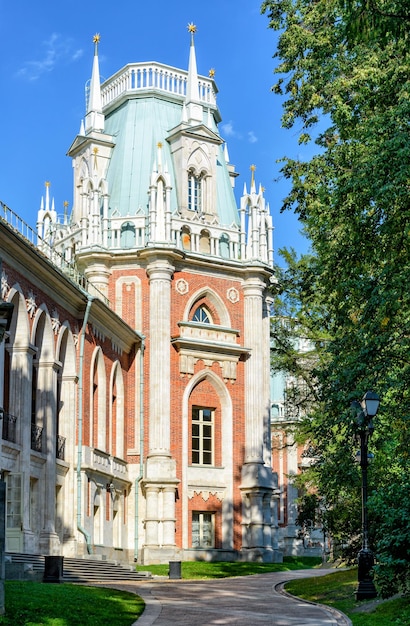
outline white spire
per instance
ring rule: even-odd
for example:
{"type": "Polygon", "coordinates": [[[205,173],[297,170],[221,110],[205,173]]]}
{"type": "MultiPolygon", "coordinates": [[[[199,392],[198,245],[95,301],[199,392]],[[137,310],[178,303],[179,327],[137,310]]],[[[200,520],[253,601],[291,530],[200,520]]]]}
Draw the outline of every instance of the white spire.
{"type": "Polygon", "coordinates": [[[50,210],[50,206],[49,203],[50,199],[49,192],[50,183],[51,182],[47,181],[45,183],[46,192],[45,209],[46,213],[47,212],[50,210]]]}
{"type": "Polygon", "coordinates": [[[191,23],[188,26],[188,30],[191,34],[190,53],[189,58],[188,77],[186,94],[187,102],[198,102],[199,97],[197,67],[195,50],[194,41],[194,35],[196,31],[196,26],[191,23]]]}
{"type": "Polygon", "coordinates": [[[86,117],[86,132],[95,131],[104,131],[104,116],[102,112],[102,105],[98,55],[98,44],[100,40],[100,35],[96,34],[93,39],[94,45],[94,55],[92,73],[90,88],[88,107],[86,117]]]}
{"type": "Polygon", "coordinates": [[[203,110],[199,100],[199,87],[195,49],[194,42],[194,35],[196,32],[196,27],[192,22],[188,26],[188,30],[191,35],[190,51],[189,60],[188,75],[186,91],[186,100],[188,112],[188,123],[195,124],[202,122],[203,114],[203,110]]]}
{"type": "Polygon", "coordinates": [[[251,184],[250,193],[256,193],[255,178],[254,173],[256,169],[255,165],[251,165],[250,169],[251,171],[251,184]]]}

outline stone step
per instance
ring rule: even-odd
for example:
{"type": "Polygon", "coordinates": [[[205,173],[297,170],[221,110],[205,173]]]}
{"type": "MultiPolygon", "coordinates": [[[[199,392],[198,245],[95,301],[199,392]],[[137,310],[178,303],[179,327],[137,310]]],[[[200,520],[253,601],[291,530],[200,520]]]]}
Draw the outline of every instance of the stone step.
{"type": "MultiPolygon", "coordinates": [[[[121,564],[117,562],[97,559],[76,558],[64,557],[63,564],[63,581],[80,583],[105,582],[124,580],[130,580],[141,581],[151,577],[150,572],[136,572],[134,568],[130,565],[121,564]]],[[[33,570],[40,571],[44,571],[44,564],[45,560],[43,555],[37,555],[17,553],[5,553],[6,562],[13,563],[20,563],[30,566],[33,570]]]]}

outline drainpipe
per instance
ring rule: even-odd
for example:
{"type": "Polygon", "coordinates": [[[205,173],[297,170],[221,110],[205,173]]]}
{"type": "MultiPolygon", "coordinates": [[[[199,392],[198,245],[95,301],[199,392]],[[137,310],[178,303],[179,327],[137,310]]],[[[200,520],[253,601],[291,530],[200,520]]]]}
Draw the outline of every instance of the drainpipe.
{"type": "Polygon", "coordinates": [[[88,555],[92,553],[91,542],[91,536],[81,525],[82,510],[81,485],[82,447],[83,449],[82,438],[83,414],[83,373],[84,351],[86,328],[92,303],[94,298],[87,293],[87,304],[83,321],[83,327],[80,340],[79,373],[78,400],[78,418],[77,422],[78,426],[78,441],[77,445],[78,449],[77,460],[77,530],[82,533],[86,541],[88,555]]]}
{"type": "Polygon", "coordinates": [[[140,334],[141,343],[140,352],[140,457],[139,474],[135,481],[135,525],[134,538],[135,536],[134,545],[134,561],[138,561],[139,539],[139,532],[138,528],[139,522],[139,484],[143,476],[143,463],[144,429],[143,390],[144,392],[144,364],[145,336],[140,334]]]}

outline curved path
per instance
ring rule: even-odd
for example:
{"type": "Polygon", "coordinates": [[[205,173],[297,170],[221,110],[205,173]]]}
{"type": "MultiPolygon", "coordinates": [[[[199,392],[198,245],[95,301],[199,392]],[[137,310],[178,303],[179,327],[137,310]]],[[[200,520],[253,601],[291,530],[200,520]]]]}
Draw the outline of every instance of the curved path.
{"type": "Polygon", "coordinates": [[[351,626],[351,621],[344,615],[330,608],[300,600],[281,591],[281,584],[289,580],[327,574],[335,570],[319,570],[302,570],[205,581],[192,581],[160,579],[139,583],[119,583],[103,586],[110,586],[135,593],[141,596],[146,603],[145,612],[132,626],[351,626]]]}

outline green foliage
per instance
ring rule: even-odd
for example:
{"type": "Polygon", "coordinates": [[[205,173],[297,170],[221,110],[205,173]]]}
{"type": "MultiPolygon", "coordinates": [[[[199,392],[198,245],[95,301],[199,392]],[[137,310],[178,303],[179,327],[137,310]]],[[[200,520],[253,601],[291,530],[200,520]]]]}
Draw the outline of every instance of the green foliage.
{"type": "MultiPolygon", "coordinates": [[[[374,580],[382,597],[388,597],[398,592],[410,595],[410,545],[409,541],[410,533],[410,485],[406,482],[393,483],[385,486],[374,494],[369,503],[369,508],[373,515],[375,523],[375,532],[377,564],[374,570],[374,580]]],[[[407,480],[408,472],[401,474],[407,480]]]]}
{"type": "Polygon", "coordinates": [[[410,603],[408,598],[395,599],[385,602],[369,600],[356,603],[354,593],[357,587],[357,568],[336,572],[329,575],[312,578],[295,580],[286,584],[286,591],[311,602],[316,602],[334,607],[347,614],[354,626],[384,626],[392,624],[403,626],[410,624],[410,603]]]}
{"type": "MultiPolygon", "coordinates": [[[[378,552],[386,565],[378,570],[379,581],[388,574],[388,563],[397,561],[392,543],[383,546],[376,530],[386,511],[390,485],[408,465],[410,444],[410,181],[410,4],[403,0],[274,0],[264,2],[261,10],[269,16],[270,26],[280,32],[276,55],[278,79],[272,90],[283,98],[283,127],[299,129],[302,148],[300,158],[282,158],[282,174],[291,184],[291,190],[283,202],[282,210],[295,210],[311,243],[311,254],[298,259],[293,251],[281,251],[287,267],[279,272],[279,291],[275,293],[272,368],[289,373],[298,382],[292,400],[299,423],[297,440],[309,442],[316,451],[316,464],[309,472],[309,479],[326,506],[327,523],[333,535],[354,550],[360,535],[360,470],[352,462],[355,450],[353,424],[349,409],[352,400],[359,400],[367,389],[377,390],[382,400],[370,446],[376,460],[369,470],[369,495],[378,492],[371,518],[370,538],[378,541],[378,552]],[[303,158],[303,146],[310,139],[315,142],[315,154],[309,159],[303,158]],[[298,336],[309,341],[313,351],[305,356],[299,348],[298,336]],[[340,519],[346,524],[347,532],[343,530],[340,519]]],[[[395,588],[405,588],[410,561],[407,551],[401,558],[403,571],[395,588]]]]}
{"type": "Polygon", "coordinates": [[[46,584],[30,582],[5,581],[5,604],[6,612],[4,616],[0,616],[0,625],[9,626],[99,626],[106,623],[116,626],[130,626],[143,612],[145,605],[142,599],[137,595],[113,589],[89,587],[69,584],[46,584]]]}

